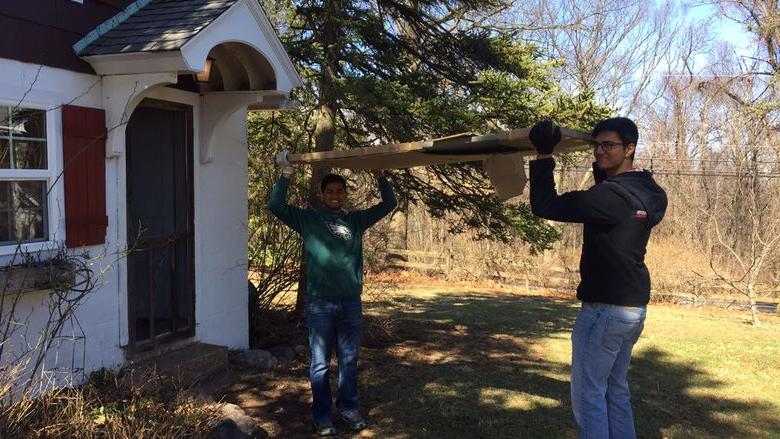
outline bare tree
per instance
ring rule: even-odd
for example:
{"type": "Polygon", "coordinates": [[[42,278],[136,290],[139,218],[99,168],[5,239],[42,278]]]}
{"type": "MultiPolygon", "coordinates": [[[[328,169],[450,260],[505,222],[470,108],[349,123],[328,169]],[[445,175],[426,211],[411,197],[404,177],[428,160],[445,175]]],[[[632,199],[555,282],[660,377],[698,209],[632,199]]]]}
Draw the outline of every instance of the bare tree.
{"type": "Polygon", "coordinates": [[[752,38],[754,42],[752,53],[739,53],[730,46],[725,46],[723,51],[726,55],[721,63],[716,63],[713,67],[713,73],[720,77],[718,83],[724,93],[742,107],[749,108],[751,112],[763,114],[774,131],[780,131],[780,65],[780,7],[777,0],[715,0],[709,3],[717,6],[724,16],[740,25],[752,38]],[[749,78],[753,87],[750,94],[742,95],[731,88],[741,86],[745,78],[749,78]]]}
{"type": "Polygon", "coordinates": [[[766,271],[771,257],[780,244],[780,185],[775,181],[768,180],[758,168],[755,160],[744,160],[738,169],[735,181],[729,185],[721,183],[715,193],[714,210],[706,212],[711,218],[717,245],[725,251],[725,255],[733,262],[731,271],[718,268],[713,257],[711,266],[717,277],[735,291],[746,296],[750,304],[752,319],[755,326],[760,326],[757,303],[758,292],[757,287],[764,277],[768,279],[766,271]]]}
{"type": "Polygon", "coordinates": [[[659,68],[669,61],[670,48],[682,29],[681,21],[677,19],[682,11],[672,2],[666,1],[656,6],[643,1],[596,0],[553,0],[521,3],[513,12],[522,21],[537,24],[530,33],[552,58],[562,62],[558,70],[564,87],[572,92],[595,91],[601,101],[617,109],[624,114],[635,113],[641,109],[640,100],[643,95],[653,91],[653,83],[659,68]]]}
{"type": "Polygon", "coordinates": [[[664,93],[655,103],[646,122],[651,143],[643,155],[651,164],[664,170],[663,180],[670,196],[669,214],[662,227],[679,240],[707,255],[712,272],[720,282],[736,292],[745,295],[750,303],[755,325],[759,323],[756,305],[758,284],[772,282],[768,272],[778,241],[777,207],[780,203],[777,191],[778,137],[772,126],[774,122],[772,112],[763,111],[765,97],[773,93],[764,81],[752,74],[756,61],[742,59],[728,43],[716,47],[705,69],[698,71],[692,68],[690,57],[683,56],[663,80],[664,93]]]}

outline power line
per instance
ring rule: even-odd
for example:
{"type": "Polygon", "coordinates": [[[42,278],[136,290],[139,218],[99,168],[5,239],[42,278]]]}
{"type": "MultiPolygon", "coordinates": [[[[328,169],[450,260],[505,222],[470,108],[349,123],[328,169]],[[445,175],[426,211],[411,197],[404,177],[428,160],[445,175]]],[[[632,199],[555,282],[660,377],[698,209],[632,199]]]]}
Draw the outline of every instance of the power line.
{"type": "Polygon", "coordinates": [[[780,161],[776,160],[742,160],[742,161],[730,159],[699,159],[695,158],[683,159],[663,158],[655,157],[635,157],[633,161],[642,161],[651,163],[658,162],[691,163],[689,164],[716,163],[728,163],[732,164],[741,163],[750,163],[758,165],[780,165],[780,161]]]}
{"type": "MultiPolygon", "coordinates": [[[[643,157],[639,156],[634,158],[636,160],[641,160],[650,162],[654,162],[658,161],[663,162],[671,162],[694,163],[734,163],[738,160],[730,159],[704,159],[694,158],[694,157],[685,159],[681,158],[648,157],[643,157]]],[[[744,160],[744,162],[756,164],[780,164],[780,161],[750,160],[744,160]]]]}
{"type": "Polygon", "coordinates": [[[687,145],[701,145],[724,146],[738,146],[744,148],[780,148],[780,144],[772,143],[723,143],[715,141],[710,141],[702,140],[686,142],[674,142],[672,141],[666,142],[651,140],[650,141],[644,140],[637,144],[637,146],[641,147],[645,145],[678,145],[682,144],[687,145]]]}
{"type": "MultiPolygon", "coordinates": [[[[709,172],[663,169],[646,169],[654,175],[671,176],[685,176],[708,177],[718,177],[735,178],[755,176],[756,177],[773,179],[780,178],[780,172],[768,172],[746,173],[715,171],[709,172]]],[[[593,168],[583,167],[565,167],[561,170],[570,170],[591,171],[593,168]]]]}
{"type": "Polygon", "coordinates": [[[713,152],[739,151],[768,150],[776,151],[780,150],[780,144],[746,144],[722,143],[711,141],[670,142],[651,142],[641,141],[637,144],[637,149],[646,149],[651,146],[666,147],[687,147],[701,149],[713,152]]]}
{"type": "Polygon", "coordinates": [[[711,172],[689,171],[665,170],[658,170],[653,169],[649,170],[655,175],[672,176],[686,176],[709,177],[719,177],[734,178],[749,177],[753,176],[763,178],[770,178],[768,179],[780,178],[780,172],[768,172],[746,173],[736,173],[717,171],[711,172]]]}

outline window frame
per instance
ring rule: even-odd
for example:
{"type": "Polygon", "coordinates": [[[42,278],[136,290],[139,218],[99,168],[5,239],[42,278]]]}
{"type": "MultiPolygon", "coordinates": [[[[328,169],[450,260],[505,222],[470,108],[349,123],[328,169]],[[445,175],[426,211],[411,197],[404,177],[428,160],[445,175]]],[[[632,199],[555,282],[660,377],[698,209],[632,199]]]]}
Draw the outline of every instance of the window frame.
{"type": "Polygon", "coordinates": [[[60,242],[64,242],[64,213],[60,202],[64,197],[63,179],[60,175],[62,168],[62,138],[61,113],[60,107],[31,102],[20,102],[0,98],[0,106],[45,111],[47,169],[0,169],[0,181],[45,181],[48,194],[46,198],[47,206],[44,210],[44,227],[47,232],[46,239],[18,243],[0,244],[0,266],[22,262],[17,258],[25,253],[38,253],[42,251],[55,250],[60,242]],[[16,253],[18,245],[20,255],[16,253]],[[53,183],[55,188],[49,189],[53,183]]]}

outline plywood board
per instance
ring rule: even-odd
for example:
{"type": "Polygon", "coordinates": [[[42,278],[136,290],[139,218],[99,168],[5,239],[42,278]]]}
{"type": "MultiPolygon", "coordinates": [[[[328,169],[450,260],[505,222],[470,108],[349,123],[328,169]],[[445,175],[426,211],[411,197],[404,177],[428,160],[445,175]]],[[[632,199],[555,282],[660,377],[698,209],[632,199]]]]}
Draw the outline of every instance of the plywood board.
{"type": "MultiPolygon", "coordinates": [[[[529,127],[515,130],[483,135],[468,133],[433,140],[391,144],[347,150],[293,154],[288,157],[293,164],[313,164],[337,168],[343,168],[359,170],[376,169],[395,169],[453,163],[481,161],[497,154],[519,154],[525,156],[536,154],[535,149],[528,139],[529,127]]],[[[556,152],[565,152],[582,151],[589,148],[592,137],[586,132],[562,128],[562,140],[556,147],[556,152]]]]}

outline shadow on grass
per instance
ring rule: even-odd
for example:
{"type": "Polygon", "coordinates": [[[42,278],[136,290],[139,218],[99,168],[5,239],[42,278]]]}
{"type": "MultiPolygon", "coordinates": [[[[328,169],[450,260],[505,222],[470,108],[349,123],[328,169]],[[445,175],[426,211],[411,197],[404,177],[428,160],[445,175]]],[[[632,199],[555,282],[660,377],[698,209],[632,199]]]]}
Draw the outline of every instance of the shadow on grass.
{"type": "MultiPolygon", "coordinates": [[[[578,309],[574,301],[532,296],[465,293],[461,295],[446,294],[427,299],[399,297],[380,306],[368,305],[366,313],[393,316],[397,340],[386,347],[362,349],[360,379],[362,405],[370,420],[371,429],[358,437],[401,438],[544,438],[575,437],[569,401],[569,351],[568,338],[578,309]]],[[[631,371],[631,382],[639,437],[755,437],[757,422],[768,437],[780,435],[780,418],[769,405],[748,404],[740,401],[703,394],[697,390],[716,389],[722,385],[694,366],[672,361],[665,352],[653,349],[643,349],[635,353],[631,371]]],[[[230,393],[277,438],[311,437],[308,427],[309,396],[305,358],[271,373],[247,377],[230,393]]]]}
{"type": "Polygon", "coordinates": [[[630,379],[638,434],[647,437],[709,437],[735,438],[780,437],[780,412],[769,404],[743,401],[704,393],[716,392],[725,385],[694,365],[672,360],[669,354],[659,349],[643,349],[632,357],[630,379]]]}

